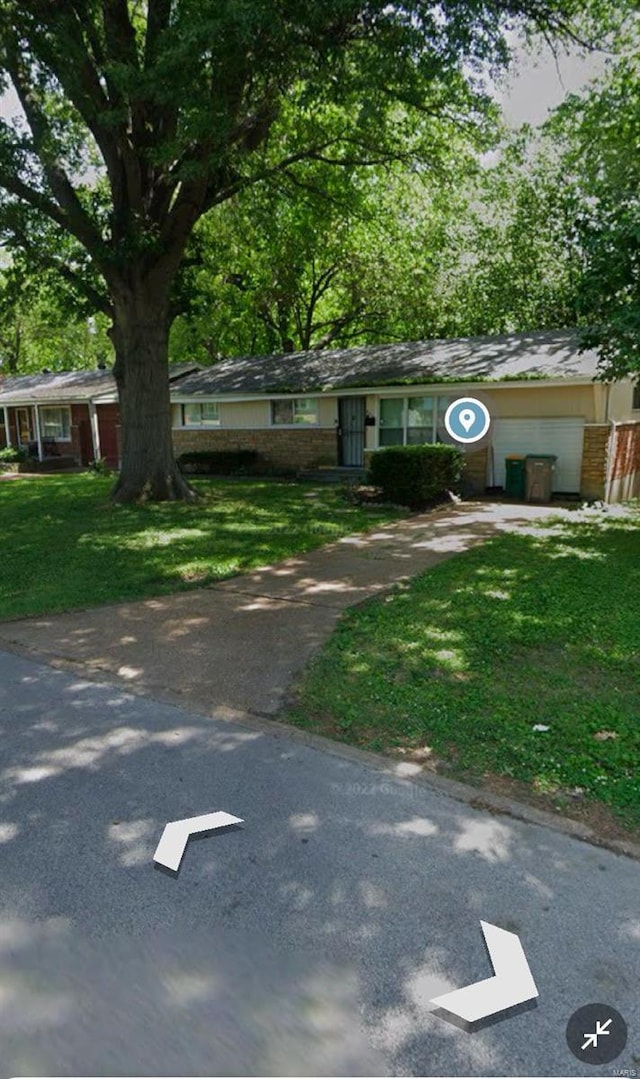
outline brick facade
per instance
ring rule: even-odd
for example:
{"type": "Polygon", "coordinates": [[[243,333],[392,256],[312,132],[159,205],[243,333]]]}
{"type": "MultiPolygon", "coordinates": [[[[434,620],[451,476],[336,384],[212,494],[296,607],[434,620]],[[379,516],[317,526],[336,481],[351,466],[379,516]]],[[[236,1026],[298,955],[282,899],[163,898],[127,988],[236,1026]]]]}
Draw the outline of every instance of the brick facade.
{"type": "Polygon", "coordinates": [[[118,403],[96,405],[96,411],[100,448],[100,456],[105,459],[110,468],[118,468],[120,461],[120,440],[119,407],[118,403]]]}
{"type": "Polygon", "coordinates": [[[640,493],[640,421],[616,424],[613,432],[609,463],[608,488],[608,496],[610,500],[614,500],[635,497],[640,493]]]}
{"type": "Polygon", "coordinates": [[[636,472],[640,470],[640,422],[632,422],[616,425],[614,443],[611,460],[610,479],[614,480],[636,472]]]}
{"type": "Polygon", "coordinates": [[[9,407],[9,442],[15,448],[18,444],[17,415],[16,409],[12,407],[9,407]]]}
{"type": "Polygon", "coordinates": [[[587,499],[604,499],[606,491],[606,486],[611,428],[610,424],[600,424],[596,425],[585,425],[583,437],[583,448],[580,487],[580,494],[587,499]]]}
{"type": "Polygon", "coordinates": [[[93,458],[90,420],[88,404],[72,404],[71,409],[71,446],[67,443],[58,443],[60,453],[72,455],[78,464],[87,466],[93,458]]]}
{"type": "Polygon", "coordinates": [[[177,456],[184,452],[203,450],[254,450],[261,454],[267,467],[291,471],[323,465],[337,465],[337,435],[335,429],[312,428],[256,429],[228,429],[220,428],[199,430],[187,429],[174,429],[173,434],[174,449],[177,456]]]}

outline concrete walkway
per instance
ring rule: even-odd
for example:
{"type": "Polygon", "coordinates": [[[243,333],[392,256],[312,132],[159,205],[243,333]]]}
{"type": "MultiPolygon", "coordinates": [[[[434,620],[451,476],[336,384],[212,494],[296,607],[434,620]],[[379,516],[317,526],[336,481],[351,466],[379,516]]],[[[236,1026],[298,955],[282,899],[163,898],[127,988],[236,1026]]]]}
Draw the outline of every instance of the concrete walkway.
{"type": "Polygon", "coordinates": [[[558,508],[476,502],[445,507],[369,533],[351,536],[302,556],[234,578],[208,588],[144,601],[106,606],[79,612],[0,623],[0,646],[98,677],[105,676],[131,687],[220,718],[239,718],[246,713],[270,718],[280,710],[290,686],[314,652],[328,638],[343,610],[501,532],[517,529],[534,520],[561,512],[558,508]]]}

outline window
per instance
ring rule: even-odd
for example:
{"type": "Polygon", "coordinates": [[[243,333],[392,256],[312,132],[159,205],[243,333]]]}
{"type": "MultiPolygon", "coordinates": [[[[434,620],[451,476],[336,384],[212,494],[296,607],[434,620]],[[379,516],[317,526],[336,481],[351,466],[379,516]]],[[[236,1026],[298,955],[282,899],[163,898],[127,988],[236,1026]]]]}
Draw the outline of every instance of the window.
{"type": "Polygon", "coordinates": [[[445,439],[444,416],[452,398],[443,396],[391,398],[381,398],[379,404],[379,446],[410,445],[432,443],[445,439]]]}
{"type": "Polygon", "coordinates": [[[404,398],[386,398],[380,400],[380,419],[379,440],[380,446],[402,445],[404,441],[404,398]]]}
{"type": "Polygon", "coordinates": [[[56,439],[64,441],[70,441],[70,411],[69,407],[42,407],[39,412],[40,426],[42,438],[49,439],[56,439]]]}
{"type": "Polygon", "coordinates": [[[633,389],[632,408],[634,410],[640,410],[640,382],[635,384],[633,389]]]}
{"type": "Polygon", "coordinates": [[[299,398],[298,399],[278,400],[272,401],[272,425],[318,425],[318,403],[316,398],[299,398]]]}
{"type": "Polygon", "coordinates": [[[436,419],[435,442],[450,442],[450,437],[446,430],[444,421],[447,410],[453,399],[448,396],[440,396],[436,398],[436,419]]]}
{"type": "Polygon", "coordinates": [[[431,396],[422,398],[409,398],[407,413],[407,444],[422,444],[434,441],[433,410],[434,400],[431,396]]]}
{"type": "Polygon", "coordinates": [[[182,405],[182,426],[220,426],[219,413],[219,404],[216,402],[191,403],[182,405]]]}

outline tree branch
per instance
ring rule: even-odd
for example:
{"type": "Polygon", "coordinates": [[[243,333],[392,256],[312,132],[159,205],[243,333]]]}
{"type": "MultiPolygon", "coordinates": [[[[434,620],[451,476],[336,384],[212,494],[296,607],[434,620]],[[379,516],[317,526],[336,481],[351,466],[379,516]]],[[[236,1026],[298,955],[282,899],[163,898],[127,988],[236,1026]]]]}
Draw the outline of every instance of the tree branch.
{"type": "Polygon", "coordinates": [[[147,9],[147,24],[145,40],[145,67],[149,68],[156,59],[158,43],[162,35],[169,26],[171,11],[171,0],[148,0],[147,9]]]}
{"type": "Polygon", "coordinates": [[[64,231],[69,231],[67,217],[57,204],[50,200],[43,193],[31,188],[20,179],[16,174],[4,171],[0,165],[0,186],[19,199],[48,217],[64,231]]]}
{"type": "MultiPolygon", "coordinates": [[[[13,35],[7,35],[5,60],[7,68],[19,98],[32,134],[34,145],[53,195],[64,215],[62,219],[58,218],[57,223],[62,225],[76,237],[96,260],[101,269],[103,261],[101,257],[102,237],[95,224],[80,202],[76,193],[54,151],[54,141],[44,112],[38,105],[36,87],[30,84],[13,35]]],[[[33,199],[25,199],[33,205],[33,199]]],[[[20,185],[27,189],[27,185],[20,185]]]]}
{"type": "Polygon", "coordinates": [[[92,286],[84,274],[80,275],[73,271],[69,265],[60,261],[53,256],[43,253],[39,247],[31,242],[24,232],[14,227],[12,231],[24,252],[32,257],[36,263],[46,269],[55,271],[74,288],[85,296],[96,310],[101,311],[109,317],[113,318],[113,309],[107,297],[92,286]]]}

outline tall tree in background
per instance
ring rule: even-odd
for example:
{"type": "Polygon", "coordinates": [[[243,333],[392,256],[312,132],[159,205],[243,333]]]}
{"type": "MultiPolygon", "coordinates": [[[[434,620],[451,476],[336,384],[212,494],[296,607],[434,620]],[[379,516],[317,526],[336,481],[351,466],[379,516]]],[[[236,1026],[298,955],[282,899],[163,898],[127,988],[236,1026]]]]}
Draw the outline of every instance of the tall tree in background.
{"type": "Polygon", "coordinates": [[[95,368],[99,363],[110,363],[112,350],[107,334],[108,320],[104,314],[93,315],[91,307],[81,303],[60,286],[60,281],[52,271],[30,273],[25,266],[15,263],[0,271],[0,375],[12,376],[62,370],[95,368]]]}
{"type": "Polygon", "coordinates": [[[196,231],[202,255],[188,282],[189,310],[175,322],[171,342],[172,358],[211,362],[221,355],[260,354],[438,337],[455,337],[575,327],[579,319],[578,296],[584,260],[575,219],[579,203],[556,144],[532,130],[507,134],[496,144],[498,161],[482,164],[483,140],[448,136],[450,155],[440,152],[437,172],[400,166],[357,170],[349,176],[319,176],[317,168],[308,168],[304,187],[283,195],[277,189],[254,188],[206,217],[196,231]]]}
{"type": "Polygon", "coordinates": [[[293,0],[91,0],[0,0],[0,91],[14,86],[23,115],[0,123],[0,227],[6,241],[59,272],[111,318],[122,427],[122,467],[114,497],[121,501],[195,497],[175,466],[172,448],[167,364],[174,284],[194,227],[203,214],[249,187],[312,159],[341,167],[392,159],[402,152],[407,116],[418,116],[427,152],[432,118],[472,122],[485,100],[473,78],[485,64],[504,65],[509,57],[504,34],[519,19],[551,36],[569,33],[569,21],[594,0],[412,0],[393,6],[385,0],[324,0],[320,5],[293,0]],[[273,134],[284,108],[295,120],[284,158],[273,134]]]}
{"type": "Polygon", "coordinates": [[[432,136],[439,131],[442,144],[437,147],[437,167],[414,169],[405,163],[348,170],[308,161],[291,182],[286,175],[270,186],[255,186],[208,214],[195,229],[199,256],[186,276],[188,307],[172,326],[171,353],[173,359],[199,359],[206,364],[222,355],[258,355],[276,352],[315,350],[404,339],[418,332],[426,336],[438,326],[433,314],[437,303],[433,267],[444,257],[443,231],[459,209],[463,177],[469,177],[476,167],[476,154],[495,138],[493,123],[481,132],[455,137],[445,124],[432,121],[432,136]]]}
{"type": "Polygon", "coordinates": [[[575,225],[576,194],[566,181],[565,169],[556,144],[526,126],[502,142],[497,162],[480,169],[474,181],[463,189],[463,206],[447,229],[446,259],[436,285],[440,301],[440,331],[443,336],[465,336],[575,327],[578,319],[578,289],[583,263],[575,225]]]}
{"type": "Polygon", "coordinates": [[[602,363],[602,374],[608,378],[620,378],[632,372],[640,372],[640,34],[636,33],[635,40],[626,40],[626,55],[611,65],[607,73],[588,93],[568,98],[549,123],[549,133],[561,147],[565,186],[573,189],[575,206],[574,225],[584,255],[578,298],[581,320],[588,325],[583,334],[584,345],[599,349],[602,363]]]}

